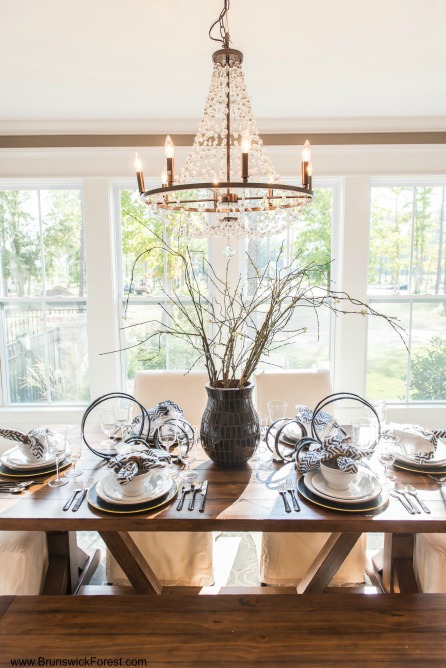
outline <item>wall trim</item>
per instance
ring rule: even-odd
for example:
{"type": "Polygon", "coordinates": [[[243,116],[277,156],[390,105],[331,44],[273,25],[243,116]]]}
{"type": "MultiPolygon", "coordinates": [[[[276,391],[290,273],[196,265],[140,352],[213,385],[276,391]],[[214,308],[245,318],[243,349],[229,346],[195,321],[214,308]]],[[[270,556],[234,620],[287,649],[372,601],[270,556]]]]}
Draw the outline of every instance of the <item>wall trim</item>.
{"type": "MultiPolygon", "coordinates": [[[[446,144],[446,132],[400,132],[352,133],[338,132],[340,133],[276,134],[263,134],[262,138],[265,145],[272,146],[285,146],[302,145],[307,138],[314,145],[335,146],[344,145],[436,145],[446,144]]],[[[0,149],[43,148],[80,148],[159,147],[164,145],[165,134],[98,134],[94,135],[86,134],[80,135],[65,134],[61,135],[0,135],[0,149]]],[[[189,134],[173,134],[172,138],[176,146],[191,146],[195,135],[189,134]]]]}

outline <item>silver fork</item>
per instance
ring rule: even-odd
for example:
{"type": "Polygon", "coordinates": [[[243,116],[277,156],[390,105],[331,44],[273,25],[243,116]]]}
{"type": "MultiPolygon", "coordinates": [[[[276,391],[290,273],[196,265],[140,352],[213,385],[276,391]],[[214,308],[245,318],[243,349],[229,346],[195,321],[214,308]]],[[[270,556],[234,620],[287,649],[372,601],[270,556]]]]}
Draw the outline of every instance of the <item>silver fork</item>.
{"type": "Polygon", "coordinates": [[[190,492],[192,488],[191,484],[185,484],[182,486],[181,493],[181,497],[177,505],[176,510],[178,511],[182,510],[186,494],[190,492]]]}
{"type": "Polygon", "coordinates": [[[288,513],[292,512],[288,502],[286,497],[287,487],[285,482],[280,482],[278,487],[278,491],[279,493],[282,497],[284,502],[285,510],[288,513]]]}
{"type": "Polygon", "coordinates": [[[62,510],[66,511],[69,510],[70,507],[78,493],[82,491],[83,489],[83,485],[80,485],[74,489],[72,494],[64,505],[62,510]]]}
{"type": "Polygon", "coordinates": [[[191,488],[192,493],[192,497],[188,506],[188,510],[192,510],[194,509],[195,497],[198,491],[200,491],[201,487],[201,482],[199,483],[192,483],[191,488]]]}
{"type": "Polygon", "coordinates": [[[293,507],[295,512],[300,512],[301,509],[295,494],[293,482],[291,478],[287,478],[286,483],[287,490],[291,496],[293,507]]]}

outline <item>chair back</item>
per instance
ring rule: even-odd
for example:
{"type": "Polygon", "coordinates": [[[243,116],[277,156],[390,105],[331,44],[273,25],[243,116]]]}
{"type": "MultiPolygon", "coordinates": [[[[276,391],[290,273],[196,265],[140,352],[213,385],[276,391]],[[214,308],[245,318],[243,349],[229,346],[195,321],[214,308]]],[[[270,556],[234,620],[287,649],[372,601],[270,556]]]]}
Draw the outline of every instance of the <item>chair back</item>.
{"type": "MultiPolygon", "coordinates": [[[[301,404],[313,409],[320,400],[332,393],[330,371],[326,369],[311,370],[275,371],[264,370],[257,372],[254,376],[258,411],[268,415],[267,402],[271,400],[279,400],[288,402],[286,417],[294,417],[296,413],[295,406],[301,404]]],[[[328,405],[325,411],[332,414],[332,406],[328,405]]]]}
{"type": "Polygon", "coordinates": [[[178,404],[183,409],[185,419],[192,425],[199,425],[207,402],[207,396],[205,385],[208,381],[208,377],[206,371],[192,371],[186,374],[181,371],[150,370],[146,371],[138,371],[136,374],[133,395],[145,408],[150,408],[165,400],[171,400],[178,404]]]}

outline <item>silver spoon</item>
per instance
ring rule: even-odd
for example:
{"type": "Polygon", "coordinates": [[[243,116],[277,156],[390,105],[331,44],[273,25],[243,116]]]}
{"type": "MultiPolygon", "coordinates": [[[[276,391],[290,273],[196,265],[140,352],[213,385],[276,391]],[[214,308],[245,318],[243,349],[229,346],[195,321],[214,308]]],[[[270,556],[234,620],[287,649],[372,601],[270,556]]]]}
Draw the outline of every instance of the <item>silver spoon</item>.
{"type": "Polygon", "coordinates": [[[407,493],[415,497],[421,508],[424,512],[430,514],[431,512],[430,510],[423,501],[419,498],[417,490],[411,485],[409,484],[405,486],[406,488],[407,493]]]}
{"type": "Polygon", "coordinates": [[[417,507],[407,493],[406,485],[398,482],[396,483],[395,484],[395,489],[397,493],[401,494],[405,498],[408,503],[417,514],[421,514],[421,510],[417,507]]]}

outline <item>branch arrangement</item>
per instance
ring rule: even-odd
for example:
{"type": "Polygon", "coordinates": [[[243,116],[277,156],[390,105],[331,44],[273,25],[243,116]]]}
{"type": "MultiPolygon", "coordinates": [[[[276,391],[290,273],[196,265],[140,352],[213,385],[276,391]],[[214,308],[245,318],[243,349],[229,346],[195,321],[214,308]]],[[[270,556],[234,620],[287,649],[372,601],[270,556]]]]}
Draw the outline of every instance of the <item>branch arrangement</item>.
{"type": "MultiPolygon", "coordinates": [[[[167,317],[164,322],[156,319],[128,326],[123,329],[150,323],[155,329],[135,346],[155,342],[156,351],[152,358],[157,356],[161,348],[162,337],[171,336],[186,341],[198,354],[191,367],[204,360],[211,387],[244,387],[261,361],[266,362],[270,353],[293,342],[296,336],[305,332],[307,328],[294,325],[291,320],[297,309],[307,308],[314,311],[319,329],[318,309],[325,308],[336,314],[355,314],[383,318],[404,342],[403,331],[396,318],[379,313],[369,305],[344,293],[321,288],[315,282],[315,277],[328,270],[329,265],[310,264],[300,268],[298,254],[288,266],[279,268],[284,251],[282,246],[276,259],[273,272],[268,267],[260,271],[247,253],[248,276],[245,282],[240,275],[234,287],[230,285],[227,262],[225,276],[220,279],[202,253],[175,248],[158,236],[158,243],[137,256],[132,271],[141,257],[161,249],[180,264],[184,281],[185,296],[175,288],[161,289],[166,299],[157,303],[167,317]],[[204,287],[200,274],[205,277],[204,287]],[[196,269],[198,260],[201,272],[196,269]]],[[[130,300],[127,296],[126,311],[130,300]]]]}

